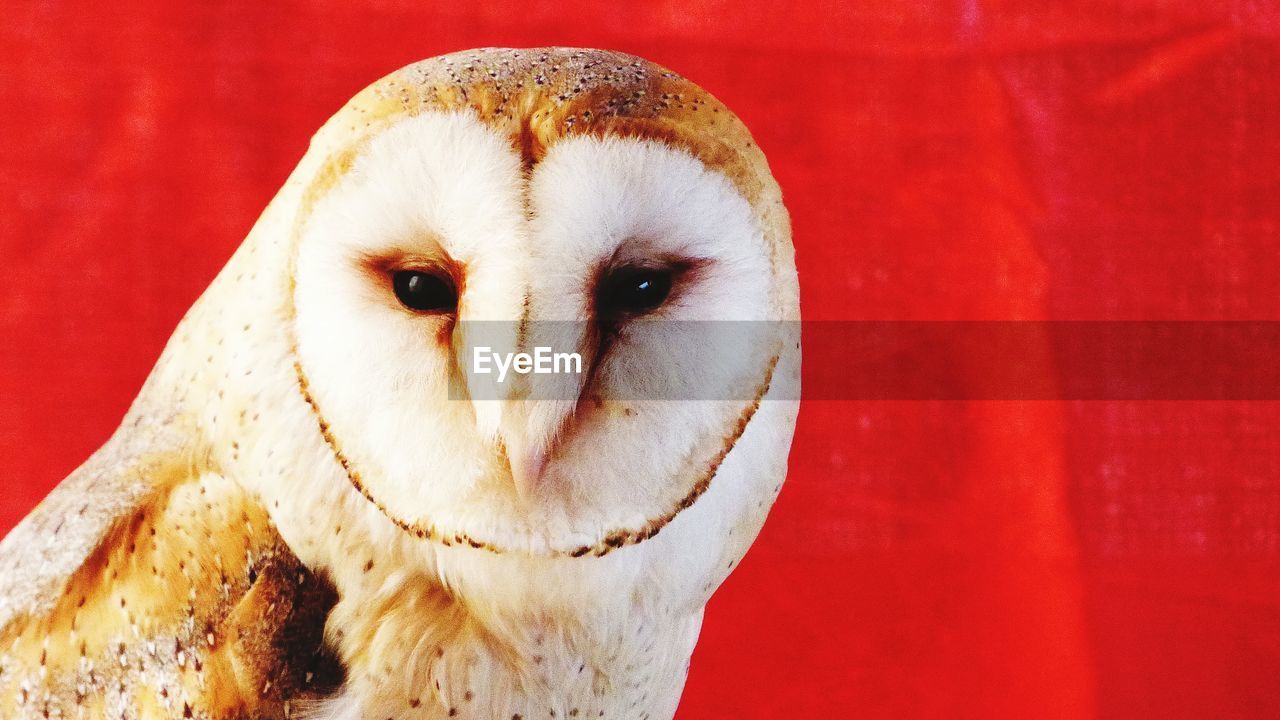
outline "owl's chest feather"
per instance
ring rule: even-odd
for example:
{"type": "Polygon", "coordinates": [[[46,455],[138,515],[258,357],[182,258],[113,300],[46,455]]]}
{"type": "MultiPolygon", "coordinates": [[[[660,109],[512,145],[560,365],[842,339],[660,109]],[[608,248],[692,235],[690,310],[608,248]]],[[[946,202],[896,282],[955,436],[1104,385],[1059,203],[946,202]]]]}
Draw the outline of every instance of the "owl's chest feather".
{"type": "Polygon", "coordinates": [[[326,634],[347,666],[348,682],[342,694],[322,706],[314,717],[347,720],[390,717],[417,720],[441,718],[501,719],[568,718],[662,719],[672,716],[683,685],[702,614],[659,611],[638,599],[626,612],[559,614],[555,609],[530,605],[524,611],[472,606],[425,577],[395,574],[387,582],[346,594],[329,618],[326,634]]]}

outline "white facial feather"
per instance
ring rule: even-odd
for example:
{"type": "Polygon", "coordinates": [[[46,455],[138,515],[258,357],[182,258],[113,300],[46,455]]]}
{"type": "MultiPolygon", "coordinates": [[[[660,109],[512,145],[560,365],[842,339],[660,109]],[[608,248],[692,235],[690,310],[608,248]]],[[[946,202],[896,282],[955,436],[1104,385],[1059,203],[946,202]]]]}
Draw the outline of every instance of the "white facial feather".
{"type": "MultiPolygon", "coordinates": [[[[468,361],[467,339],[451,330],[448,317],[415,315],[397,304],[388,278],[364,266],[371,256],[457,263],[464,268],[457,323],[504,320],[512,332],[524,320],[535,335],[554,322],[592,315],[596,277],[611,261],[641,262],[670,257],[691,258],[699,267],[647,321],[771,320],[770,273],[761,230],[753,223],[751,208],[726,179],[686,153],[654,142],[634,139],[574,137],[553,147],[525,183],[518,155],[506,140],[467,114],[428,112],[400,121],[372,140],[342,182],[317,204],[297,250],[295,303],[300,361],[319,409],[369,492],[409,522],[529,553],[564,552],[596,543],[609,532],[641,529],[680,503],[698,481],[690,467],[708,461],[720,434],[732,426],[764,373],[759,364],[743,368],[742,398],[724,402],[648,400],[644,394],[657,388],[695,394],[723,372],[704,355],[682,357],[678,323],[624,331],[603,358],[594,358],[585,336],[575,346],[599,365],[591,387],[575,387],[560,400],[519,403],[450,399],[450,386],[468,361]],[[514,448],[551,449],[539,495],[531,502],[513,492],[507,461],[514,448]],[[608,399],[595,403],[578,392],[608,399]]],[[[739,334],[744,347],[715,348],[716,357],[769,359],[739,334]]]]}

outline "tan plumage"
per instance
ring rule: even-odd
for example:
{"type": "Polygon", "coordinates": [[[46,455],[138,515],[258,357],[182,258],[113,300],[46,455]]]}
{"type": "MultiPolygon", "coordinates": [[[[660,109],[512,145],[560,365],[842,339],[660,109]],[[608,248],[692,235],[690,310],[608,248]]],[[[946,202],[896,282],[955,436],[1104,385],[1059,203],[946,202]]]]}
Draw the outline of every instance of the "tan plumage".
{"type": "MultiPolygon", "coordinates": [[[[474,51],[425,61],[396,72],[357,95],[315,135],[310,150],[229,264],[184,319],[116,435],[0,544],[0,717],[502,717],[591,716],[660,718],[673,712],[706,599],[747,549],[781,484],[795,413],[795,397],[799,345],[762,342],[736,402],[711,404],[676,424],[641,403],[597,399],[539,425],[534,413],[504,409],[492,435],[445,422],[470,405],[439,407],[450,436],[431,438],[428,447],[476,448],[464,472],[435,462],[426,478],[406,478],[380,444],[391,440],[359,434],[395,408],[371,384],[367,399],[344,400],[342,385],[358,382],[316,335],[309,305],[327,265],[313,260],[328,221],[360,210],[355,187],[409,151],[385,149],[395,136],[420,144],[447,133],[476,140],[472,164],[516,173],[512,189],[554,198],[555,184],[538,189],[545,158],[614,153],[690,176],[689,184],[725,208],[716,225],[751,227],[731,240],[747,269],[758,255],[765,278],[759,319],[798,320],[796,285],[786,210],[760,151],[732,113],[694,84],[643,60],[608,51],[556,49],[474,51]],[[546,446],[548,478],[533,501],[510,492],[516,446],[525,441],[546,446]],[[582,466],[582,453],[613,447],[623,467],[665,462],[638,469],[655,482],[621,483],[607,462],[582,466]],[[689,442],[662,453],[668,425],[689,442]],[[363,421],[349,415],[362,402],[377,405],[363,421]],[[623,139],[615,144],[571,143],[571,138],[623,139]]],[[[486,306],[522,323],[551,315],[535,277],[519,296],[467,288],[458,315],[486,306]]],[[[534,242],[528,260],[564,268],[576,255],[534,242]]],[[[602,169],[626,174],[627,163],[602,169]]],[[[438,252],[464,255],[456,244],[438,252]]]]}
{"type": "Polygon", "coordinates": [[[332,588],[301,565],[280,538],[264,508],[231,481],[212,473],[195,474],[195,464],[179,446],[173,418],[146,429],[141,416],[63,483],[4,542],[0,565],[0,717],[255,717],[283,715],[284,701],[317,698],[333,691],[341,679],[341,668],[320,647],[324,617],[337,598],[332,588]],[[130,442],[144,438],[161,446],[130,442]]]}

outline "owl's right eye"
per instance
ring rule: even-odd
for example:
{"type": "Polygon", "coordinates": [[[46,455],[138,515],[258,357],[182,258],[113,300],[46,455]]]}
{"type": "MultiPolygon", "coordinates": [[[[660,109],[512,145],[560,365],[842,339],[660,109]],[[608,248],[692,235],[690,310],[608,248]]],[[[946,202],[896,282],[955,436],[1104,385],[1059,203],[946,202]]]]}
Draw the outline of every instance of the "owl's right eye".
{"type": "Polygon", "coordinates": [[[613,271],[602,280],[598,289],[597,305],[600,310],[611,316],[643,314],[655,309],[664,303],[671,291],[673,279],[671,270],[666,268],[625,267],[613,271]]]}
{"type": "Polygon", "coordinates": [[[451,279],[443,273],[419,270],[401,270],[394,273],[392,279],[394,291],[398,299],[406,308],[419,313],[451,313],[457,310],[457,292],[451,279]]]}

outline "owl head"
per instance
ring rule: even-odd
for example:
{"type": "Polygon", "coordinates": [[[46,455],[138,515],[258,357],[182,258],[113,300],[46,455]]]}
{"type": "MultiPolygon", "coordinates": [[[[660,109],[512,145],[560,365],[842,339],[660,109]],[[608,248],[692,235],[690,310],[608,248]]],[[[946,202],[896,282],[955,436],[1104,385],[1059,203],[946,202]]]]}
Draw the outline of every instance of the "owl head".
{"type": "Polygon", "coordinates": [[[280,334],[293,388],[310,410],[301,432],[320,432],[331,458],[359,492],[393,524],[425,541],[531,555],[578,557],[596,555],[651,539],[717,483],[755,482],[721,472],[751,429],[772,456],[785,455],[791,432],[799,347],[781,328],[798,318],[798,294],[787,214],[763,156],[738,118],[695,84],[647,61],[610,51],[481,49],[424,61],[392,74],[359,94],[323,128],[244,253],[278,253],[285,271],[280,334]],[[762,420],[769,403],[787,406],[762,420]]]}

